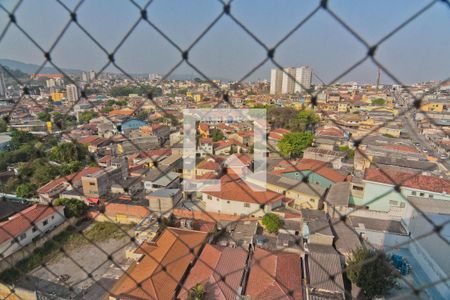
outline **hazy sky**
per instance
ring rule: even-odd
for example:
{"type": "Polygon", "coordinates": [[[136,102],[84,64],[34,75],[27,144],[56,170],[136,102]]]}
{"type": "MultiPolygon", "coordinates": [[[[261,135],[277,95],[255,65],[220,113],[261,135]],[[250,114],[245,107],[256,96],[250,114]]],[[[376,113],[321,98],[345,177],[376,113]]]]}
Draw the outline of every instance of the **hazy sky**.
{"type": "MultiPolygon", "coordinates": [[[[450,74],[450,8],[438,0],[434,6],[381,45],[376,54],[377,59],[404,83],[447,78],[450,74]]],[[[275,59],[279,64],[287,66],[310,65],[317,75],[328,83],[365,55],[366,48],[351,35],[326,12],[320,11],[276,50],[275,59]]],[[[189,60],[208,76],[239,79],[264,59],[266,52],[246,33],[233,22],[228,16],[224,16],[216,25],[190,52],[189,60]]],[[[329,7],[347,23],[370,44],[375,43],[429,2],[416,0],[375,0],[371,1],[353,0],[330,1],[329,7]]],[[[232,14],[269,47],[275,45],[284,35],[318,5],[317,1],[283,0],[234,0],[231,6],[232,14]]],[[[148,8],[149,19],[183,49],[189,46],[195,39],[222,11],[222,5],[216,0],[155,0],[148,8]]],[[[136,73],[167,73],[181,58],[180,53],[146,23],[142,21],[116,54],[116,63],[129,72],[136,73]]],[[[140,15],[140,11],[127,0],[86,0],[78,10],[78,20],[106,49],[112,50],[140,15]]],[[[54,0],[24,0],[16,15],[18,23],[47,50],[69,19],[69,14],[54,0]]],[[[52,53],[55,63],[61,66],[84,69],[100,69],[107,61],[107,56],[73,23],[52,53]]],[[[0,57],[40,64],[44,59],[42,54],[12,25],[0,43],[0,57]]],[[[368,61],[339,81],[375,82],[376,67],[368,61]]],[[[250,80],[269,78],[270,63],[266,63],[251,76],[250,80]]],[[[183,64],[174,74],[191,74],[194,70],[183,64]]],[[[3,31],[8,19],[6,13],[0,12],[0,30],[3,31]]],[[[0,0],[7,9],[11,9],[17,1],[0,0]]],[[[75,6],[76,0],[64,0],[70,8],[75,6]]],[[[382,82],[390,82],[386,75],[382,75],[382,82]]]]}

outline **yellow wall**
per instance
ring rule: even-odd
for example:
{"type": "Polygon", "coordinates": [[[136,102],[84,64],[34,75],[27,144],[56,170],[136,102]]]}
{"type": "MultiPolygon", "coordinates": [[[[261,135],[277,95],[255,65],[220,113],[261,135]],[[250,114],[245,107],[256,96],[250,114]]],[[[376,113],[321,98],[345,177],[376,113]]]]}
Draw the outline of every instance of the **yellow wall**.
{"type": "Polygon", "coordinates": [[[437,112],[443,112],[444,106],[442,103],[428,103],[421,106],[421,108],[422,111],[427,111],[432,112],[430,111],[437,112]]]}
{"type": "Polygon", "coordinates": [[[51,92],[51,97],[53,101],[60,101],[63,97],[64,99],[64,94],[59,92],[53,92],[52,94],[51,92]]]}

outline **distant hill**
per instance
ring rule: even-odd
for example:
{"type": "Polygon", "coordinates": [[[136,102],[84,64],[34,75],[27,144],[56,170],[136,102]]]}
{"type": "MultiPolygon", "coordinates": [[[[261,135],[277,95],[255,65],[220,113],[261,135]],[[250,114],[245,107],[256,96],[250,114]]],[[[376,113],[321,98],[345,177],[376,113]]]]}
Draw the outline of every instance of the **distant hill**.
{"type": "MultiPolygon", "coordinates": [[[[11,70],[17,70],[25,73],[30,75],[35,73],[40,66],[36,64],[31,64],[9,59],[0,58],[0,65],[6,66],[11,70]]],[[[195,73],[190,75],[186,74],[174,74],[170,75],[168,79],[175,80],[191,80],[195,78],[202,78],[200,74],[195,73]]],[[[60,73],[56,68],[46,66],[39,72],[46,74],[53,74],[60,73]]],[[[60,68],[66,73],[81,73],[83,70],[72,68],[60,68]]],[[[220,77],[216,77],[212,76],[211,79],[217,79],[223,81],[229,81],[231,80],[226,78],[220,77]]],[[[133,75],[144,76],[145,78],[149,74],[130,74],[133,75]]]]}
{"type": "MultiPolygon", "coordinates": [[[[40,66],[35,64],[31,64],[18,61],[9,59],[4,59],[0,58],[0,64],[9,68],[13,70],[18,70],[27,74],[31,74],[35,73],[40,66]]],[[[40,73],[51,74],[60,73],[58,70],[52,67],[45,66],[40,72],[40,73]]],[[[74,69],[62,68],[63,71],[67,73],[80,73],[83,71],[78,69],[74,69]]]]}

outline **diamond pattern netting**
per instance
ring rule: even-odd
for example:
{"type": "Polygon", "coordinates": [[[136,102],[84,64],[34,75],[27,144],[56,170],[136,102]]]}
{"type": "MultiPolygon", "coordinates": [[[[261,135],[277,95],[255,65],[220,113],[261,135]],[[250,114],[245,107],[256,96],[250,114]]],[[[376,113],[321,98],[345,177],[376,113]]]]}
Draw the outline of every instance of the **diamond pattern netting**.
{"type": "MultiPolygon", "coordinates": [[[[267,45],[240,20],[233,14],[233,1],[218,1],[223,9],[186,48],[182,48],[153,21],[148,17],[148,11],[152,9],[153,0],[149,1],[143,6],[132,0],[128,2],[137,9],[136,20],[116,46],[108,50],[78,20],[79,9],[86,1],[81,0],[71,9],[61,0],[55,0],[68,15],[67,21],[51,46],[47,50],[40,44],[37,38],[30,35],[15,17],[24,0],[21,0],[10,10],[0,4],[3,15],[8,16],[9,20],[0,35],[0,45],[9,30],[14,27],[32,43],[41,54],[44,60],[35,74],[40,72],[47,64],[58,70],[70,83],[75,84],[81,92],[81,96],[63,115],[62,120],[66,119],[76,105],[82,100],[89,103],[93,108],[98,108],[98,104],[90,100],[87,95],[90,84],[81,86],[75,81],[53,60],[52,53],[70,27],[77,27],[105,56],[105,63],[96,73],[96,78],[102,75],[108,67],[113,67],[139,87],[143,88],[141,82],[137,80],[116,61],[116,55],[138,26],[147,26],[158,34],[179,53],[180,58],[161,78],[158,84],[165,80],[183,64],[188,65],[216,90],[219,97],[216,106],[226,103],[230,107],[235,108],[230,99],[229,91],[222,88],[190,60],[190,55],[196,46],[221,19],[228,18],[252,40],[258,44],[266,53],[264,59],[251,68],[237,83],[242,83],[269,61],[303,88],[311,98],[312,105],[319,114],[338,128],[344,128],[317,104],[317,96],[323,91],[365,62],[370,61],[383,71],[392,81],[404,87],[404,91],[414,100],[413,106],[402,108],[399,114],[394,119],[377,126],[358,139],[350,138],[358,154],[369,160],[367,154],[359,148],[367,137],[381,128],[413,111],[420,110],[423,97],[418,97],[376,57],[377,50],[388,40],[393,39],[398,32],[434,6],[441,5],[445,9],[450,8],[450,1],[431,1],[405,20],[374,44],[369,43],[328,5],[328,1],[323,0],[278,41],[273,47],[267,45]],[[366,49],[366,55],[358,59],[335,78],[318,89],[307,89],[290,74],[285,72],[276,58],[276,50],[313,18],[319,12],[324,12],[333,19],[359,43],[366,49]]],[[[138,247],[139,243],[123,226],[109,219],[110,222],[116,225],[118,231],[129,237],[129,243],[111,252],[106,251],[76,226],[70,225],[69,229],[105,255],[108,258],[91,271],[88,271],[65,250],[64,245],[53,239],[62,255],[78,266],[88,279],[92,280],[107,294],[113,295],[110,287],[95,279],[93,273],[105,263],[110,262],[135,283],[133,289],[139,289],[145,293],[149,299],[154,298],[142,288],[142,284],[147,278],[137,280],[122,266],[114,260],[114,255],[132,244],[138,247]]],[[[442,234],[442,229],[449,223],[436,224],[401,192],[402,183],[421,174],[414,174],[400,182],[380,168],[384,176],[395,186],[385,193],[374,198],[366,206],[392,192],[396,192],[428,221],[433,230],[395,246],[400,247],[435,234],[448,245],[448,240],[442,234]]],[[[0,66],[2,71],[23,87],[22,96],[14,104],[5,120],[9,122],[10,118],[23,101],[30,101],[44,111],[45,107],[30,96],[30,80],[24,81],[18,78],[7,68],[0,66]]],[[[407,298],[412,295],[419,295],[426,289],[448,281],[449,277],[417,287],[400,276],[400,280],[409,288],[409,292],[398,297],[407,298]]],[[[338,212],[338,218],[330,219],[330,225],[343,224],[355,235],[359,236],[358,232],[347,222],[348,216],[363,208],[356,208],[349,214],[345,215],[338,212]]],[[[159,171],[165,172],[158,164],[159,158],[151,157],[125,134],[119,133],[121,137],[147,156],[159,171]]],[[[167,116],[171,113],[156,100],[151,92],[145,96],[163,115],[167,116]]],[[[61,124],[55,124],[61,132],[61,136],[70,141],[77,142],[69,134],[69,130],[65,130],[61,124]]],[[[302,184],[307,184],[318,196],[322,195],[308,182],[309,173],[304,179],[291,187],[293,189],[302,184]]],[[[80,282],[70,284],[62,283],[74,295],[81,296],[80,292],[75,288],[80,282]]],[[[300,170],[269,143],[268,150],[278,154],[285,159],[292,168],[300,170]]],[[[225,278],[233,273],[220,274],[205,262],[202,262],[220,277],[226,286],[225,278]]],[[[291,236],[301,250],[305,250],[301,239],[297,236],[291,236]]],[[[214,220],[213,216],[196,203],[192,202],[197,209],[214,220]]],[[[54,276],[59,276],[44,262],[41,267],[54,276]]],[[[17,265],[11,264],[11,269],[26,277],[24,272],[17,265]]],[[[436,121],[425,112],[420,111],[431,124],[436,125],[436,121]]],[[[330,274],[326,280],[337,285],[335,281],[338,274],[330,274]]],[[[16,292],[14,285],[10,285],[10,296],[20,297],[16,292]]],[[[191,251],[185,255],[194,253],[196,261],[202,259],[193,252],[192,246],[185,244],[191,251]]],[[[132,179],[137,183],[148,173],[144,173],[132,179]]],[[[146,102],[142,103],[134,108],[133,115],[139,111],[146,102]]],[[[165,264],[158,272],[164,272],[171,276],[165,264]]],[[[328,272],[320,261],[314,261],[323,271],[328,272]]],[[[98,109],[101,116],[112,122],[109,116],[98,109]]],[[[375,256],[370,260],[363,261],[360,265],[367,264],[379,257],[375,256]]],[[[228,225],[248,218],[250,216],[243,216],[228,225]]],[[[73,178],[62,174],[70,184],[73,178]]],[[[159,263],[149,252],[144,254],[159,263]]],[[[49,163],[48,158],[42,155],[38,157],[49,163]]],[[[12,234],[2,228],[11,238],[15,238],[12,234]]],[[[311,171],[325,167],[325,163],[311,171]]],[[[347,291],[343,290],[347,297],[352,297],[347,291]]],[[[343,267],[342,273],[347,272],[348,268],[343,267]]],[[[49,203],[49,209],[54,210],[53,206],[49,203]]],[[[253,262],[258,265],[261,259],[253,262]]],[[[377,163],[372,162],[373,166],[378,167],[377,163]]],[[[35,290],[39,291],[39,287],[35,285],[35,290]]],[[[176,258],[180,261],[184,256],[176,258]]],[[[249,196],[253,196],[243,189],[249,196]]],[[[394,248],[384,250],[388,252],[394,248]]],[[[158,219],[161,224],[164,220],[158,219]]],[[[92,156],[92,161],[97,158],[92,156]]],[[[105,206],[110,204],[106,201],[105,206]]]]}

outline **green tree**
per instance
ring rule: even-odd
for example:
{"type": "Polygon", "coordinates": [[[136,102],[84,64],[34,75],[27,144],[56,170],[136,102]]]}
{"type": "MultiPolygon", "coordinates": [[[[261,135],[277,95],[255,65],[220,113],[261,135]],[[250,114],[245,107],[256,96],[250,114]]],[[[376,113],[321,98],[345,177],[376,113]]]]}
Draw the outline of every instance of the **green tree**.
{"type": "Polygon", "coordinates": [[[19,185],[18,185],[16,189],[16,194],[18,197],[25,198],[31,198],[35,196],[36,195],[37,185],[30,183],[24,183],[19,185]]]}
{"type": "Polygon", "coordinates": [[[143,121],[147,121],[148,118],[150,114],[148,111],[144,110],[143,110],[139,112],[137,116],[137,118],[143,121]]]}
{"type": "Polygon", "coordinates": [[[285,134],[282,139],[278,144],[278,147],[281,153],[285,156],[297,157],[301,155],[305,149],[309,147],[312,143],[314,139],[314,135],[310,132],[290,132],[292,133],[285,134]]]}
{"type": "Polygon", "coordinates": [[[385,105],[385,100],[381,98],[376,98],[378,99],[373,99],[371,102],[372,105],[381,106],[385,105]]]}
{"type": "Polygon", "coordinates": [[[362,289],[366,297],[370,299],[383,297],[396,285],[397,273],[391,262],[390,257],[380,250],[367,249],[363,247],[360,247],[353,251],[352,255],[348,263],[348,268],[347,275],[351,282],[352,282],[362,289]]]}
{"type": "Polygon", "coordinates": [[[55,130],[65,130],[70,128],[76,125],[76,117],[72,115],[64,115],[58,112],[57,112],[53,114],[53,123],[55,127],[55,130]]]}
{"type": "Polygon", "coordinates": [[[11,150],[13,150],[17,149],[22,145],[26,143],[31,143],[37,140],[36,139],[31,133],[15,130],[14,129],[11,133],[11,140],[9,145],[11,150]]]}
{"type": "Polygon", "coordinates": [[[205,288],[202,283],[198,283],[188,291],[188,299],[191,300],[200,300],[204,299],[205,293],[206,293],[205,288]]]}
{"type": "Polygon", "coordinates": [[[289,121],[288,128],[295,131],[304,131],[308,129],[309,129],[321,121],[319,117],[314,111],[310,110],[300,110],[294,118],[289,121]]]}
{"type": "Polygon", "coordinates": [[[224,135],[222,131],[221,130],[217,128],[214,128],[210,130],[210,134],[214,142],[216,142],[224,139],[224,135]]]}
{"type": "Polygon", "coordinates": [[[290,129],[290,121],[288,120],[291,120],[295,118],[297,114],[296,110],[292,108],[282,107],[278,107],[272,106],[274,107],[268,107],[267,110],[267,119],[272,128],[285,128],[290,129]]]}
{"type": "Polygon", "coordinates": [[[90,120],[96,117],[97,117],[97,113],[92,111],[84,111],[86,112],[82,112],[79,116],[79,122],[80,124],[84,124],[89,123],[90,120]]]}
{"type": "Polygon", "coordinates": [[[51,117],[51,116],[47,111],[43,111],[38,114],[39,121],[40,120],[44,122],[50,121],[51,117]]]}
{"type": "Polygon", "coordinates": [[[76,217],[78,218],[84,216],[88,208],[88,207],[83,201],[76,199],[60,198],[55,200],[53,204],[57,206],[60,205],[64,206],[64,213],[67,218],[76,217]]]}
{"type": "Polygon", "coordinates": [[[86,161],[89,157],[88,151],[87,151],[86,147],[78,143],[67,142],[63,142],[54,147],[51,148],[48,155],[51,160],[61,163],[68,163],[74,161],[86,161]]]}
{"type": "Polygon", "coordinates": [[[0,132],[6,132],[8,128],[8,124],[4,119],[0,119],[0,132]]]}
{"type": "Polygon", "coordinates": [[[283,226],[284,222],[279,216],[273,213],[268,213],[263,217],[262,222],[262,223],[267,231],[270,233],[277,233],[279,229],[283,226]]]}
{"type": "Polygon", "coordinates": [[[350,147],[346,146],[342,146],[338,148],[340,149],[339,150],[346,153],[346,157],[350,159],[353,159],[355,155],[355,149],[351,149],[350,147]]]}

